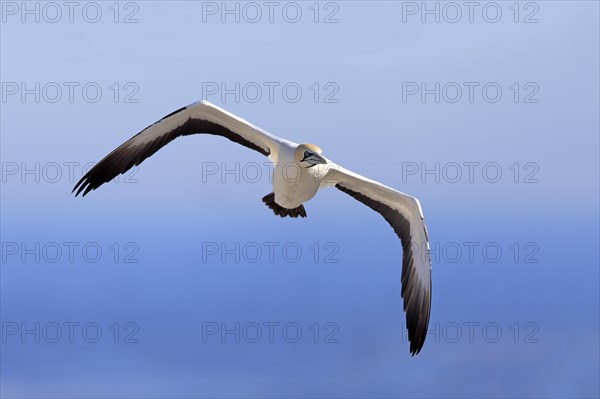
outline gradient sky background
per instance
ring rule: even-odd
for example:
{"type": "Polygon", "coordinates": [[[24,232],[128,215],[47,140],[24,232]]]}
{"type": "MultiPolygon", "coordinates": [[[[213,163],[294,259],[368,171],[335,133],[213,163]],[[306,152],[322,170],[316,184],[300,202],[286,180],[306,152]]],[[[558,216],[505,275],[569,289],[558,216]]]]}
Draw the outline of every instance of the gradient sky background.
{"type": "Polygon", "coordinates": [[[599,5],[593,1],[542,1],[518,4],[517,23],[513,2],[497,2],[502,14],[495,24],[493,6],[478,2],[471,23],[465,5],[459,22],[450,23],[455,11],[440,4],[440,23],[432,15],[410,14],[421,2],[323,2],[315,24],[315,2],[297,2],[303,14],[295,24],[285,20],[294,18],[294,4],[278,2],[271,23],[265,4],[258,2],[263,18],[252,24],[255,10],[240,6],[240,22],[231,14],[221,21],[221,2],[145,1],[118,3],[96,2],[103,14],[95,24],[82,18],[94,19],[94,5],[78,3],[70,23],[67,7],[61,6],[62,17],[38,2],[40,21],[22,11],[20,2],[2,2],[1,36],[2,221],[0,394],[4,397],[541,397],[599,397],[599,348],[599,5]],[[327,190],[306,204],[307,220],[280,220],[259,200],[271,190],[266,166],[255,180],[255,166],[267,161],[258,154],[219,137],[197,136],[178,139],[141,165],[135,174],[105,186],[81,200],[69,194],[84,165],[97,160],[156,119],[203,97],[275,134],[300,142],[318,142],[325,155],[348,168],[420,198],[433,247],[433,298],[430,332],[421,354],[410,357],[400,295],[401,245],[383,218],[336,190],[327,190]],[[451,84],[439,99],[406,95],[407,82],[478,84],[472,103],[466,90],[456,103],[451,84]],[[271,103],[266,88],[255,103],[253,91],[223,97],[205,90],[214,83],[232,88],[237,83],[278,84],[271,103]],[[239,344],[233,335],[203,335],[203,327],[223,324],[242,328],[239,344]],[[480,88],[492,81],[503,90],[497,102],[485,101],[480,88]],[[301,327],[302,337],[294,344],[281,334],[286,322],[301,327]],[[206,253],[212,243],[240,249],[236,256],[206,253]],[[296,103],[281,93],[285,84],[303,89],[296,103]],[[94,344],[94,329],[82,336],[83,325],[99,326],[103,333],[94,344]],[[278,323],[272,343],[267,337],[269,322],[278,323]],[[253,344],[254,324],[262,325],[262,337],[253,344]],[[439,176],[419,173],[439,163],[439,176]],[[78,323],[71,343],[65,323],[78,323]],[[78,84],[71,102],[65,81],[78,84]],[[40,333],[22,335],[22,327],[34,329],[39,322],[40,333]],[[220,175],[224,168],[234,169],[239,161],[239,173],[220,175]],[[277,245],[271,262],[265,245],[277,245]],[[54,102],[56,85],[63,87],[62,96],[54,102]],[[467,165],[478,163],[470,181],[467,165]],[[22,83],[34,92],[21,97],[22,83]],[[103,92],[93,103],[93,86],[103,92]],[[81,89],[86,83],[92,88],[85,98],[81,89]],[[53,343],[58,324],[63,335],[53,343]],[[205,173],[216,164],[217,175],[205,173]],[[463,175],[455,180],[456,164],[463,175]]]}

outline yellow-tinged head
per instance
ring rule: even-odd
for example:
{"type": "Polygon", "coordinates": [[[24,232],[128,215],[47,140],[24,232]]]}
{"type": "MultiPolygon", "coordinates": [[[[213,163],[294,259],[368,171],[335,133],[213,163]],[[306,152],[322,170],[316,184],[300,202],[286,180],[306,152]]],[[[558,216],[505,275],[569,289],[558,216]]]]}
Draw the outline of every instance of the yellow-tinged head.
{"type": "Polygon", "coordinates": [[[297,148],[295,152],[295,159],[297,163],[306,168],[312,167],[318,164],[325,164],[327,163],[326,159],[321,156],[322,152],[321,148],[316,145],[312,144],[300,144],[297,148]]]}

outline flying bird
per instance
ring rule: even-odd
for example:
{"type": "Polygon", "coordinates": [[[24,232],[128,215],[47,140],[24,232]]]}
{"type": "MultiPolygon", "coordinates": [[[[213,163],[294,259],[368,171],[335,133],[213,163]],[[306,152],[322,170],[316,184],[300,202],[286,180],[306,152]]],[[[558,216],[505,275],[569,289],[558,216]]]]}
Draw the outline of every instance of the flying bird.
{"type": "Polygon", "coordinates": [[[401,242],[403,254],[402,259],[401,288],[411,355],[419,353],[425,341],[430,316],[431,298],[431,265],[427,230],[419,201],[415,198],[352,172],[324,157],[321,148],[313,144],[299,144],[277,137],[226,111],[206,101],[199,101],[171,113],[146,128],[111,152],[84,175],[74,188],[75,195],[85,195],[145,160],[177,137],[195,134],[208,134],[222,136],[267,156],[275,166],[273,170],[273,191],[261,199],[277,216],[295,218],[308,216],[303,204],[313,198],[321,188],[334,187],[376,211],[391,225],[401,242]]]}

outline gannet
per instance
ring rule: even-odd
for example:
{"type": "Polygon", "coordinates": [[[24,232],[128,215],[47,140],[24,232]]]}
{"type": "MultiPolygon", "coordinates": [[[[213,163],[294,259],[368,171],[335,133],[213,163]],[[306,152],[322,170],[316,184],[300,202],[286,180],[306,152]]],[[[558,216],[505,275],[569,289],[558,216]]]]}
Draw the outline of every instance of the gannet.
{"type": "Polygon", "coordinates": [[[427,230],[419,201],[415,198],[345,169],[323,156],[321,148],[313,144],[299,144],[277,137],[230,113],[206,101],[199,101],[174,111],[146,128],[111,152],[84,175],[74,188],[75,195],[85,195],[145,160],[177,137],[195,134],[208,134],[222,136],[267,156],[274,165],[272,182],[273,190],[261,200],[278,216],[295,218],[308,216],[303,204],[313,198],[321,188],[334,187],[376,211],[391,225],[401,242],[403,254],[402,261],[401,288],[411,355],[419,353],[425,341],[430,316],[431,298],[431,265],[427,230]]]}

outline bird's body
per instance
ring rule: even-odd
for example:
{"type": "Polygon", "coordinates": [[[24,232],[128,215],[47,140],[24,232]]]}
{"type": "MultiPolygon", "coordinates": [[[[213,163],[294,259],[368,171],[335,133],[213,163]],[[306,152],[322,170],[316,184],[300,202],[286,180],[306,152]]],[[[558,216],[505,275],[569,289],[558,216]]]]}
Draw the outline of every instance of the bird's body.
{"type": "Polygon", "coordinates": [[[263,202],[277,215],[284,217],[307,217],[304,204],[315,196],[321,188],[334,187],[381,214],[394,230],[402,242],[402,295],[404,302],[411,353],[416,355],[421,349],[426,337],[431,305],[431,265],[427,232],[421,208],[417,199],[345,169],[323,156],[321,148],[313,144],[298,144],[272,135],[242,119],[205,101],[201,101],[179,109],[146,128],[106,156],[79,181],[73,190],[84,195],[145,160],[171,141],[178,137],[194,134],[209,134],[222,136],[256,151],[268,157],[274,163],[272,192],[263,197],[263,202]]]}
{"type": "Polygon", "coordinates": [[[300,145],[285,143],[280,146],[278,161],[276,161],[272,176],[273,186],[273,192],[275,195],[275,202],[283,208],[293,209],[298,207],[314,197],[317,193],[320,187],[327,170],[321,167],[314,167],[304,168],[296,162],[296,154],[300,145]]]}

